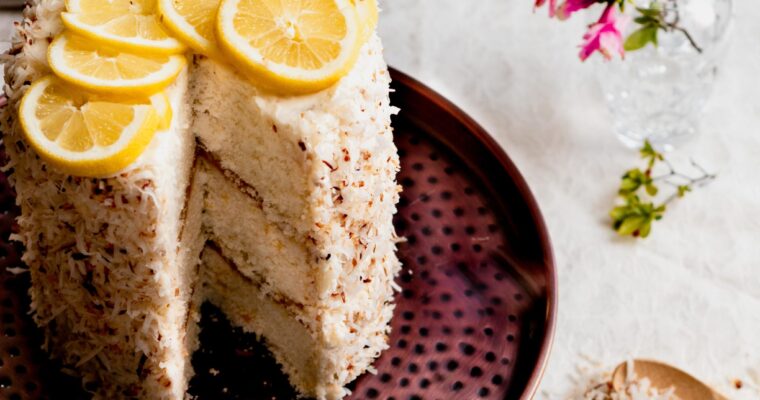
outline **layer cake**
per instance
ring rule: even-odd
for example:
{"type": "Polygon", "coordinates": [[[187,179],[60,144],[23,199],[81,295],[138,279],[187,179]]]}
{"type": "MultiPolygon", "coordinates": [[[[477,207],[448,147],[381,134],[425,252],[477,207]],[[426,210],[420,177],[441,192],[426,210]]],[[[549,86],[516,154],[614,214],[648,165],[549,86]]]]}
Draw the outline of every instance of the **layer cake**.
{"type": "Polygon", "coordinates": [[[19,28],[19,38],[4,59],[8,104],[2,114],[3,142],[11,161],[5,168],[17,192],[21,214],[17,239],[27,248],[23,258],[32,276],[32,316],[45,333],[45,346],[85,382],[96,398],[183,399],[192,373],[191,354],[196,349],[200,303],[208,300],[220,307],[235,325],[261,336],[300,393],[320,399],[340,399],[348,393],[344,386],[366,370],[387,345],[388,323],[392,315],[393,280],[400,267],[395,254],[396,237],[391,223],[399,190],[395,180],[399,164],[390,126],[389,77],[376,34],[365,44],[352,71],[333,86],[316,94],[288,97],[265,94],[228,64],[196,54],[189,56],[189,66],[167,91],[174,113],[169,128],[157,134],[139,160],[113,177],[93,179],[61,174],[41,160],[27,145],[18,125],[17,103],[30,83],[50,73],[44,54],[50,39],[61,31],[62,1],[32,1],[19,28]]]}

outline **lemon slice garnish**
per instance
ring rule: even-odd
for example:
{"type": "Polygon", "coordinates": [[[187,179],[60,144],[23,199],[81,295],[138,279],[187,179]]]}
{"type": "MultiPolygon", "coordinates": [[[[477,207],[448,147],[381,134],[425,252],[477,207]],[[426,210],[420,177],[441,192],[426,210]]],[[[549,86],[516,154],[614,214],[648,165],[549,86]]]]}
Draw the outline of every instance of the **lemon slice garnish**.
{"type": "Polygon", "coordinates": [[[376,0],[351,0],[356,7],[358,12],[363,33],[362,42],[366,42],[371,36],[376,29],[379,17],[379,12],[376,0]]]}
{"type": "Polygon", "coordinates": [[[62,13],[62,19],[65,26],[75,32],[96,41],[114,46],[118,49],[135,51],[167,54],[184,52],[185,48],[184,44],[169,35],[160,22],[156,11],[156,0],[66,0],[66,6],[67,12],[62,13]]]}
{"type": "Polygon", "coordinates": [[[219,53],[216,43],[215,26],[220,0],[158,0],[158,8],[160,17],[166,28],[196,51],[205,55],[215,56],[219,53]]]}
{"type": "Polygon", "coordinates": [[[151,100],[147,98],[141,103],[136,101],[120,102],[103,98],[67,84],[57,78],[50,76],[36,81],[24,95],[19,110],[20,122],[27,141],[40,157],[54,167],[67,174],[90,177],[99,177],[111,175],[120,171],[136,160],[150,142],[160,122],[151,100]]]}
{"type": "Polygon", "coordinates": [[[170,101],[168,95],[164,92],[160,92],[151,96],[150,101],[156,111],[159,118],[158,130],[165,130],[169,128],[171,124],[173,117],[173,112],[170,101]]]}
{"type": "Polygon", "coordinates": [[[54,73],[64,80],[93,91],[115,94],[149,94],[156,93],[172,83],[186,65],[186,58],[182,55],[141,55],[122,51],[99,44],[81,36],[65,32],[54,40],[48,49],[48,61],[54,73]]]}
{"type": "Polygon", "coordinates": [[[242,69],[252,75],[261,86],[280,93],[293,94],[318,91],[331,85],[348,73],[355,62],[362,42],[363,32],[356,7],[348,0],[320,0],[298,1],[264,0],[222,0],[217,17],[217,37],[221,48],[235,60],[242,69]]]}

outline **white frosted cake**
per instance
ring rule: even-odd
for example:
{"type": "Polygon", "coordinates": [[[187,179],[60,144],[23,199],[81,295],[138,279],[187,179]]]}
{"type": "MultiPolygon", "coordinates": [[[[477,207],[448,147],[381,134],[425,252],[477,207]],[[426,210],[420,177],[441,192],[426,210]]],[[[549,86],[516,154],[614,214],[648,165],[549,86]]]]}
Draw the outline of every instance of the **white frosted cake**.
{"type": "Polygon", "coordinates": [[[46,55],[48,45],[62,30],[63,1],[32,1],[19,28],[19,38],[4,58],[8,104],[2,113],[3,142],[10,161],[6,169],[18,195],[20,232],[14,237],[26,247],[23,259],[31,274],[32,317],[45,333],[45,347],[84,381],[97,398],[184,399],[193,372],[190,359],[198,344],[199,305],[208,300],[219,307],[237,327],[261,336],[296,389],[304,395],[321,399],[340,399],[348,393],[344,386],[366,371],[385,348],[393,306],[394,279],[400,268],[395,252],[397,239],[392,225],[399,189],[395,181],[399,163],[390,125],[389,76],[378,36],[370,34],[349,71],[332,85],[309,94],[283,95],[260,90],[254,80],[223,60],[188,51],[186,66],[165,91],[173,111],[170,122],[154,135],[142,154],[125,168],[107,176],[87,177],[61,172],[30,146],[19,121],[19,102],[30,85],[52,73],[46,55]]]}

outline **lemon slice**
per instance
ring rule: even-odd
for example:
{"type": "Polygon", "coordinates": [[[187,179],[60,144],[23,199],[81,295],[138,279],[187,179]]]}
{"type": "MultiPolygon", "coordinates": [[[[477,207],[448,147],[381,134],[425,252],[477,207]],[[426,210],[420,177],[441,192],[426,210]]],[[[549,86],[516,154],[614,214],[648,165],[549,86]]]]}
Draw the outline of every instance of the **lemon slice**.
{"type": "Polygon", "coordinates": [[[150,94],[158,92],[173,82],[186,64],[184,55],[140,55],[122,51],[98,44],[81,36],[65,33],[55,39],[48,48],[48,61],[54,73],[66,81],[94,91],[116,94],[150,94]]]}
{"type": "Polygon", "coordinates": [[[159,118],[158,130],[165,130],[170,127],[173,116],[173,112],[169,98],[165,92],[160,92],[151,96],[150,101],[156,111],[159,118]]]}
{"type": "Polygon", "coordinates": [[[219,53],[216,44],[215,23],[220,0],[158,0],[158,7],[160,18],[168,30],[196,51],[205,55],[215,56],[219,53]]]}
{"type": "Polygon", "coordinates": [[[352,0],[353,4],[356,6],[359,16],[363,34],[362,39],[363,43],[369,40],[375,30],[376,29],[379,17],[379,12],[376,0],[352,0]]]}
{"type": "Polygon", "coordinates": [[[71,86],[51,75],[35,82],[24,95],[19,110],[20,122],[28,142],[41,158],[64,173],[81,176],[98,177],[111,175],[123,169],[137,159],[152,139],[159,123],[159,118],[149,98],[143,104],[108,101],[71,86]]]}
{"type": "Polygon", "coordinates": [[[62,13],[62,19],[64,24],[68,29],[101,43],[109,44],[119,49],[145,52],[169,54],[182,52],[186,49],[182,43],[168,34],[159,21],[156,11],[156,0],[66,0],[66,6],[67,12],[62,13]]]}
{"type": "Polygon", "coordinates": [[[297,1],[265,0],[222,0],[217,17],[217,36],[221,48],[235,59],[243,70],[250,73],[258,82],[260,86],[285,94],[294,94],[318,91],[331,85],[347,73],[353,65],[357,57],[363,34],[357,10],[349,0],[319,0],[297,1]]]}

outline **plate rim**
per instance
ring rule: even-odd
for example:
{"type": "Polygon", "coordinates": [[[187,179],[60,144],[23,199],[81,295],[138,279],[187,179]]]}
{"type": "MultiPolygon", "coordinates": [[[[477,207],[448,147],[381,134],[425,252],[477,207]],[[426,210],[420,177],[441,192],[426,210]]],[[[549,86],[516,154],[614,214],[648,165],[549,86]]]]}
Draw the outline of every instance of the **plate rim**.
{"type": "Polygon", "coordinates": [[[392,80],[420,93],[435,105],[453,117],[470,131],[477,140],[487,148],[512,179],[518,191],[525,202],[535,226],[543,252],[544,263],[547,270],[546,295],[547,299],[544,336],[541,341],[540,348],[537,357],[537,364],[532,371],[520,399],[532,399],[536,394],[547,367],[554,343],[556,329],[558,309],[558,284],[556,263],[550,234],[537,202],[525,179],[522,174],[503,148],[483,127],[461,108],[436,91],[412,76],[393,67],[389,66],[389,72],[392,80]]]}

